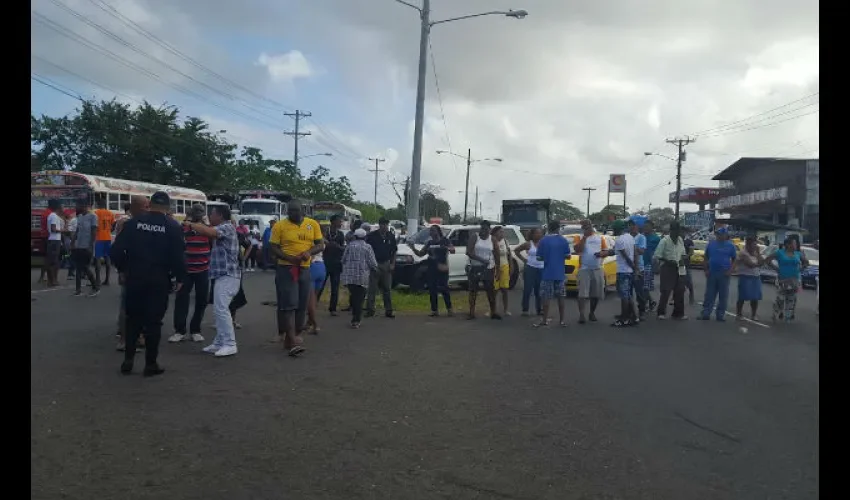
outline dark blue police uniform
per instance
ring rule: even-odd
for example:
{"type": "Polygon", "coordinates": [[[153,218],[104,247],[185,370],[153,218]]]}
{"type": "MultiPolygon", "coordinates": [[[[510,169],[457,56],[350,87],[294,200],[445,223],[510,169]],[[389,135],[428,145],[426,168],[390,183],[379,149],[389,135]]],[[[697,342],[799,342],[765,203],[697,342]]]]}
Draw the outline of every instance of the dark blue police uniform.
{"type": "MultiPolygon", "coordinates": [[[[110,256],[118,271],[125,274],[127,332],[126,336],[125,359],[120,371],[126,374],[132,372],[135,350],[140,333],[145,331],[146,349],[145,356],[146,360],[145,375],[156,375],[163,372],[157,361],[163,319],[167,310],[172,276],[179,283],[183,283],[186,275],[183,231],[179,224],[164,213],[152,211],[127,221],[112,246],[110,256]]],[[[157,192],[151,198],[151,206],[170,206],[170,199],[165,192],[157,192]]]]}

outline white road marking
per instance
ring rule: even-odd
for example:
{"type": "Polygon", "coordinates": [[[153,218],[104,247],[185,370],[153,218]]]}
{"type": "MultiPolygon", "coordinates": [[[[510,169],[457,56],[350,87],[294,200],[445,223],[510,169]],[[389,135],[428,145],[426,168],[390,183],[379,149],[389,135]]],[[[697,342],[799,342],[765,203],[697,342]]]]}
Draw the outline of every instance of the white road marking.
{"type": "MultiPolygon", "coordinates": [[[[751,319],[743,316],[738,319],[760,326],[764,328],[770,328],[770,326],[766,324],[751,319]]],[[[737,315],[727,311],[726,310],[725,314],[734,318],[738,318],[737,315]]],[[[698,302],[698,303],[701,307],[703,304],[702,302],[698,302]]],[[[698,314],[701,314],[701,310],[700,313],[698,314]]]]}

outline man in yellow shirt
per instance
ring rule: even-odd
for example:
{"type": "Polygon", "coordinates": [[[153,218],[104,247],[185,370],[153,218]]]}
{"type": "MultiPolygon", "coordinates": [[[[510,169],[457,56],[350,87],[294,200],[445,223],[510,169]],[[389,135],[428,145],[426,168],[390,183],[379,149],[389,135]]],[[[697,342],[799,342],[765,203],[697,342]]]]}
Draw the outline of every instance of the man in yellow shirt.
{"type": "Polygon", "coordinates": [[[98,224],[96,233],[95,254],[95,272],[96,280],[100,283],[101,267],[101,259],[103,260],[105,268],[105,277],[101,285],[109,285],[109,280],[111,263],[109,255],[112,243],[112,231],[115,220],[114,214],[107,208],[106,200],[100,199],[97,203],[98,208],[94,212],[97,217],[98,224]]]}
{"type": "Polygon", "coordinates": [[[311,218],[304,217],[301,204],[294,200],[288,204],[288,218],[275,223],[269,242],[271,254],[277,259],[275,282],[277,301],[277,318],[278,336],[283,336],[284,346],[291,356],[296,356],[304,351],[302,338],[299,333],[306,327],[306,312],[312,284],[310,273],[311,258],[324,250],[323,237],[319,223],[311,218]]]}

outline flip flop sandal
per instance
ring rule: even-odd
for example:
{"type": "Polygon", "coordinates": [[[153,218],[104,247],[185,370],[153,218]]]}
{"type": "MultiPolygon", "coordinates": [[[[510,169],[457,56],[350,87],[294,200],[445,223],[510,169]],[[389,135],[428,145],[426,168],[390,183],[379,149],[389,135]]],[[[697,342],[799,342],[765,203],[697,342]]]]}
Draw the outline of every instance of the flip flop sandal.
{"type": "Polygon", "coordinates": [[[533,327],[537,328],[542,327],[546,327],[550,326],[551,322],[551,320],[547,318],[546,319],[542,319],[538,322],[532,324],[533,327]]]}
{"type": "Polygon", "coordinates": [[[288,355],[291,357],[296,357],[303,353],[305,350],[304,346],[299,345],[297,345],[288,350],[288,355]]]}

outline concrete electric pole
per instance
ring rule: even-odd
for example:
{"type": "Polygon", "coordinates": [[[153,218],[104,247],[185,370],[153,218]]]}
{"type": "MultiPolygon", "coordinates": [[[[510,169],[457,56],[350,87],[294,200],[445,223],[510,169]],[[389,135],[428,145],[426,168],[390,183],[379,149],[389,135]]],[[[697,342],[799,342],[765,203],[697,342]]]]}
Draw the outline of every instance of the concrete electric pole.
{"type": "Polygon", "coordinates": [[[371,161],[375,161],[375,166],[374,170],[370,170],[370,172],[374,172],[375,176],[374,177],[374,205],[377,210],[377,199],[378,181],[378,177],[379,173],[383,171],[378,166],[380,162],[385,162],[386,160],[382,158],[374,157],[376,158],[367,158],[371,161]]]}
{"type": "Polygon", "coordinates": [[[587,209],[586,216],[589,220],[590,216],[590,202],[591,192],[596,190],[596,188],[587,187],[589,188],[584,188],[581,190],[587,191],[587,209]]]}
{"type": "Polygon", "coordinates": [[[665,142],[676,145],[678,149],[677,162],[676,189],[675,196],[675,220],[679,221],[680,211],[681,183],[682,162],[686,161],[684,146],[685,146],[696,141],[696,139],[686,136],[682,138],[667,139],[665,142]]]}
{"type": "Polygon", "coordinates": [[[293,163],[297,171],[299,158],[298,153],[299,140],[301,137],[311,135],[311,132],[300,132],[300,119],[306,117],[310,117],[312,113],[306,112],[302,112],[296,109],[295,113],[284,113],[285,116],[294,117],[295,123],[294,131],[285,131],[284,134],[287,135],[292,136],[294,140],[294,150],[293,163]]]}

